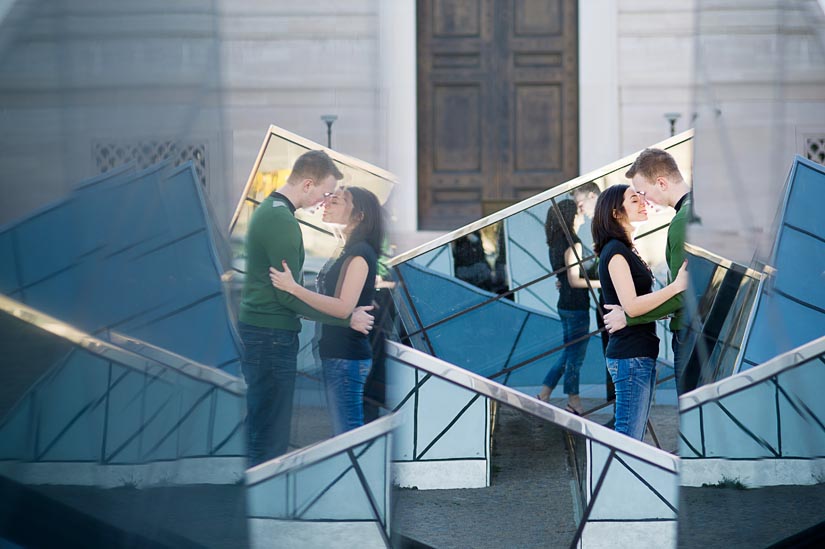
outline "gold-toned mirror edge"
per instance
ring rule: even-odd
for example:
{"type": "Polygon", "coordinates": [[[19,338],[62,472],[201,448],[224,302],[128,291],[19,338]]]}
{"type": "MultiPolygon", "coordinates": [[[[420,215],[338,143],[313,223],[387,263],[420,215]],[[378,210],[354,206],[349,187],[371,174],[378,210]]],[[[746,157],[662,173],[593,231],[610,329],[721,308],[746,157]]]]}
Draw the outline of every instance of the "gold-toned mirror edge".
{"type": "Polygon", "coordinates": [[[685,243],[685,251],[690,254],[707,260],[715,264],[724,268],[729,269],[735,266],[739,267],[744,272],[746,276],[758,281],[766,274],[749,267],[709,251],[705,249],[690,243],[685,243]]]}
{"type": "Polygon", "coordinates": [[[231,235],[253,182],[271,138],[275,136],[311,150],[324,150],[332,159],[350,167],[358,168],[387,181],[394,186],[398,183],[398,178],[392,173],[360,159],[336,151],[274,125],[270,125],[267,131],[261,147],[252,168],[230,222],[228,233],[231,235]]]}

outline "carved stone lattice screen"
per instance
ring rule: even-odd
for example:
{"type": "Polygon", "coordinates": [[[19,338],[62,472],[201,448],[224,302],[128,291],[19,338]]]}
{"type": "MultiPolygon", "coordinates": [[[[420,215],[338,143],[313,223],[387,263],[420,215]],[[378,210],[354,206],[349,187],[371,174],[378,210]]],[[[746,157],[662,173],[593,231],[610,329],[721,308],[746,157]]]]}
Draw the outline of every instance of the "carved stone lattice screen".
{"type": "Polygon", "coordinates": [[[821,164],[825,165],[825,134],[821,135],[809,136],[805,138],[805,149],[803,153],[807,159],[817,162],[821,164]]]}
{"type": "Polygon", "coordinates": [[[200,143],[182,143],[171,140],[147,140],[143,141],[114,143],[115,142],[101,142],[93,144],[93,155],[94,161],[101,174],[129,162],[134,162],[138,169],[145,168],[162,161],[170,159],[174,168],[191,160],[195,168],[200,183],[205,187],[207,183],[207,173],[206,144],[200,143]]]}

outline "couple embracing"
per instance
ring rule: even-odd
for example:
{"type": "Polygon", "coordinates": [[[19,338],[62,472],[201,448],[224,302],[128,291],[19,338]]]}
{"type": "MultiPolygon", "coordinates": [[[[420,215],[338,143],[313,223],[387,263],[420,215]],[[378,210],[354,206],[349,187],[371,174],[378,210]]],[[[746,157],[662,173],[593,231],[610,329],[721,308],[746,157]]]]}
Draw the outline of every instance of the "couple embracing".
{"type": "Polygon", "coordinates": [[[688,283],[684,250],[686,227],[691,210],[690,190],[671,154],[659,149],[645,149],[625,174],[633,185],[613,185],[600,193],[595,184],[589,183],[573,191],[573,199],[559,202],[560,218],[554,223],[549,213],[546,227],[552,267],[558,271],[567,268],[560,281],[559,312],[564,329],[565,349],[559,362],[548,373],[538,398],[546,402],[563,372],[565,377],[565,391],[568,395],[568,410],[580,414],[582,410],[578,392],[578,373],[585,356],[589,330],[589,307],[588,286],[601,289],[606,309],[610,310],[604,317],[604,324],[610,335],[604,348],[607,368],[615,389],[615,430],[634,438],[643,439],[656,381],[656,360],[659,349],[659,339],[656,334],[655,320],[671,315],[672,345],[678,382],[682,363],[682,342],[684,338],[683,295],[688,283]],[[666,256],[671,283],[657,291],[653,291],[654,275],[637,251],[633,241],[634,225],[647,221],[647,203],[675,208],[676,212],[668,230],[666,256]],[[576,219],[582,220],[583,214],[590,218],[593,250],[598,257],[598,275],[587,273],[577,265],[578,259],[584,257],[582,243],[576,236],[576,219]],[[567,248],[565,233],[573,235],[574,247],[567,248]]]}

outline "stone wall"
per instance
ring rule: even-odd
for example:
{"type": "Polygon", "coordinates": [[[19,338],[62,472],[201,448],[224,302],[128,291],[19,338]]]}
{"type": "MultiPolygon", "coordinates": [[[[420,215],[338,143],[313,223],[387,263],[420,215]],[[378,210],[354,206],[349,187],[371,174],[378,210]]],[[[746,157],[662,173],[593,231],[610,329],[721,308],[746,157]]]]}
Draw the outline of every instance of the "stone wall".
{"type": "Polygon", "coordinates": [[[378,0],[308,0],[301,2],[246,0],[131,0],[111,3],[104,0],[19,0],[0,23],[0,171],[3,175],[3,200],[0,204],[0,224],[63,195],[73,182],[98,174],[103,164],[135,158],[139,164],[160,159],[173,143],[176,150],[197,148],[205,158],[204,182],[221,220],[228,221],[270,123],[326,145],[326,127],[319,116],[332,113],[339,117],[333,128],[333,148],[377,164],[385,156],[378,78],[378,0]]]}
{"type": "Polygon", "coordinates": [[[654,0],[621,0],[618,4],[618,42],[617,47],[620,141],[618,158],[632,153],[670,136],[670,125],[664,114],[672,112],[681,114],[675,126],[676,134],[690,128],[692,115],[696,4],[695,0],[672,0],[665,2],[654,0]]]}
{"type": "Polygon", "coordinates": [[[274,124],[326,146],[327,141],[326,125],[320,119],[321,115],[334,114],[338,116],[332,127],[332,148],[383,167],[385,156],[379,84],[379,0],[307,0],[302,2],[247,0],[219,0],[223,102],[226,125],[231,133],[232,189],[237,192],[246,181],[268,125],[274,124]]]}
{"type": "Polygon", "coordinates": [[[794,155],[805,152],[805,138],[825,135],[825,19],[821,6],[813,0],[782,1],[752,0],[735,2],[731,0],[699,0],[696,100],[695,205],[703,224],[691,227],[690,241],[747,264],[754,258],[767,262],[774,233],[772,225],[783,198],[783,188],[794,155]]]}
{"type": "MultiPolygon", "coordinates": [[[[398,204],[391,206],[396,228],[416,235],[414,2],[307,0],[300,2],[248,0],[130,0],[113,3],[102,0],[18,0],[0,22],[0,163],[4,199],[0,204],[0,224],[63,194],[70,184],[100,171],[102,148],[128,157],[131,151],[175,143],[179,150],[202,151],[205,186],[222,221],[227,221],[253,164],[267,127],[272,123],[325,145],[326,127],[319,116],[334,113],[333,148],[398,173],[401,181],[398,204]]],[[[587,172],[666,137],[671,133],[664,113],[679,113],[676,132],[697,126],[697,209],[704,222],[690,236],[697,244],[747,263],[771,223],[789,161],[809,137],[825,134],[825,46],[821,4],[814,0],[670,0],[622,0],[617,3],[602,1],[580,9],[581,169],[587,172]]],[[[416,244],[434,235],[398,239],[416,244]]]]}

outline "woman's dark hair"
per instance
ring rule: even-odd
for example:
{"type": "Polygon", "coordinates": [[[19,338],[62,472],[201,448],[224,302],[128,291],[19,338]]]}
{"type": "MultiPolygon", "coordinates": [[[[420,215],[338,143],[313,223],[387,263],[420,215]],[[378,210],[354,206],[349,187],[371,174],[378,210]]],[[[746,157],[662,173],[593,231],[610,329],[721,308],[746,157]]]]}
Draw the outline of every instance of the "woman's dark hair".
{"type": "Polygon", "coordinates": [[[625,184],[619,184],[609,187],[600,194],[597,200],[593,219],[591,224],[594,247],[594,252],[598,255],[609,240],[616,239],[625,244],[628,248],[632,248],[632,244],[624,228],[614,214],[615,211],[623,215],[627,215],[623,205],[625,192],[630,186],[625,184]]]}
{"type": "Polygon", "coordinates": [[[548,210],[545,225],[546,240],[549,247],[563,246],[563,249],[567,249],[569,245],[564,227],[566,227],[569,234],[575,238],[573,226],[577,211],[577,205],[572,199],[565,199],[556,203],[556,207],[551,206],[548,210]]]}
{"type": "Polygon", "coordinates": [[[345,248],[363,240],[374,249],[376,253],[380,255],[384,237],[384,228],[383,211],[378,199],[372,192],[360,187],[346,187],[344,192],[349,192],[352,199],[352,217],[361,219],[348,237],[345,248]]]}

